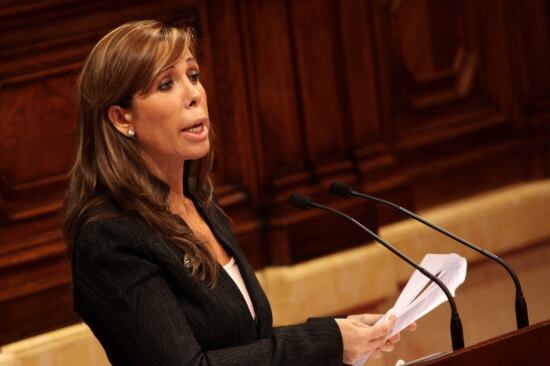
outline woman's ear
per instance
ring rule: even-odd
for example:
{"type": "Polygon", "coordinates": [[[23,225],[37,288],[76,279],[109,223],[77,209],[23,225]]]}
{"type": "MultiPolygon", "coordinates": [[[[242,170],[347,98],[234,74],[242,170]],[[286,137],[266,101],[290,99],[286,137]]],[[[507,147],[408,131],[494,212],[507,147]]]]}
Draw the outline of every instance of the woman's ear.
{"type": "Polygon", "coordinates": [[[129,111],[117,105],[111,105],[108,109],[108,117],[110,121],[117,130],[124,135],[129,137],[133,137],[135,133],[134,127],[131,122],[132,117],[129,111]]]}

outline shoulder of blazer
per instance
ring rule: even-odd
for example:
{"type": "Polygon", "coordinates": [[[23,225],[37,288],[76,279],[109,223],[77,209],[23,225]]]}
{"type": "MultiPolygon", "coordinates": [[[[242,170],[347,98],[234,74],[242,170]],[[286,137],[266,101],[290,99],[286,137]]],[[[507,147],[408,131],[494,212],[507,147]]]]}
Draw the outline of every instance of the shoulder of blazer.
{"type": "Polygon", "coordinates": [[[85,255],[91,258],[108,255],[116,255],[120,253],[134,254],[156,262],[159,258],[163,263],[172,262],[177,262],[181,264],[182,262],[175,250],[169,245],[165,241],[136,214],[130,213],[122,213],[118,216],[91,222],[82,227],[75,243],[74,251],[81,255],[85,255]]]}
{"type": "MultiPolygon", "coordinates": [[[[113,204],[105,207],[107,211],[112,213],[116,216],[99,220],[85,224],[81,229],[74,246],[74,252],[85,255],[91,258],[98,256],[115,255],[122,253],[135,254],[154,262],[161,263],[163,267],[170,266],[180,267],[183,263],[182,253],[170,245],[143,220],[137,213],[120,211],[113,204]]],[[[231,231],[230,222],[220,209],[213,203],[205,207],[199,202],[195,201],[199,210],[204,214],[207,221],[226,243],[231,246],[234,251],[240,251],[231,231]]]]}

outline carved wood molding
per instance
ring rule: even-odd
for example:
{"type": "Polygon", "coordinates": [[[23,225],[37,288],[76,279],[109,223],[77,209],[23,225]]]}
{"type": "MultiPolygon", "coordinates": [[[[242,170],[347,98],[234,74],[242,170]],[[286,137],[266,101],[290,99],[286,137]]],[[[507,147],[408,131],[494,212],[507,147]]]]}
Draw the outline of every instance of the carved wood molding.
{"type": "Polygon", "coordinates": [[[375,9],[378,24],[377,29],[378,42],[387,44],[379,62],[389,64],[389,79],[391,87],[395,118],[401,129],[415,128],[420,123],[424,123],[423,112],[437,109],[439,114],[447,110],[452,112],[452,107],[464,100],[473,97],[478,69],[478,57],[475,45],[470,43],[476,32],[466,26],[466,16],[474,16],[457,0],[454,5],[418,0],[410,2],[393,2],[391,9],[386,9],[385,14],[380,13],[381,9],[375,9]],[[450,24],[438,35],[436,27],[445,22],[450,24]],[[450,7],[460,13],[443,13],[442,8],[450,7]],[[434,18],[438,13],[450,19],[434,18]],[[414,118],[414,125],[409,121],[414,118]]]}
{"type": "MultiPolygon", "coordinates": [[[[84,59],[95,42],[104,34],[115,26],[131,19],[153,17],[169,21],[173,19],[182,19],[187,23],[198,28],[198,14],[197,1],[188,1],[174,4],[168,1],[153,4],[119,1],[119,5],[125,7],[125,12],[118,14],[112,12],[112,2],[104,1],[92,2],[67,0],[50,2],[36,1],[23,4],[16,2],[9,4],[0,11],[0,30],[4,29],[6,32],[0,41],[0,91],[3,95],[3,99],[8,99],[16,92],[20,94],[19,99],[24,95],[19,88],[26,88],[24,93],[33,93],[40,87],[42,79],[50,79],[50,85],[58,85],[56,80],[74,78],[84,59]],[[47,31],[45,34],[27,31],[30,26],[47,31]],[[21,14],[14,18],[12,14],[21,14]]],[[[61,208],[61,193],[66,185],[66,174],[59,174],[59,169],[51,175],[45,175],[25,181],[11,178],[6,172],[4,167],[0,164],[0,215],[7,223],[55,213],[61,208]],[[46,196],[41,192],[50,192],[46,196]]],[[[47,96],[43,99],[26,103],[25,110],[19,109],[6,114],[6,107],[0,109],[0,114],[7,118],[3,123],[9,123],[12,118],[32,118],[43,121],[41,127],[48,123],[59,124],[58,120],[48,120],[48,116],[40,111],[47,102],[47,96]],[[32,108],[32,103],[38,103],[40,108],[32,108]],[[25,117],[17,117],[24,112],[25,117]]],[[[28,136],[20,136],[17,143],[24,142],[28,136]]],[[[33,134],[40,133],[33,129],[33,134]]],[[[7,143],[7,139],[0,143],[7,143]]]]}
{"type": "Polygon", "coordinates": [[[546,0],[528,0],[520,2],[455,0],[451,1],[411,0],[284,1],[202,0],[114,1],[55,0],[7,1],[0,10],[0,260],[0,322],[8,331],[0,336],[0,344],[75,320],[74,314],[55,310],[70,309],[70,285],[60,231],[60,205],[70,159],[73,112],[66,109],[73,79],[88,51],[104,32],[130,19],[187,17],[200,32],[201,76],[208,93],[211,116],[218,138],[214,175],[218,200],[235,222],[234,232],[251,263],[257,268],[272,264],[289,264],[364,243],[369,239],[339,220],[319,211],[300,211],[287,204],[288,195],[296,190],[356,216],[372,228],[401,218],[360,201],[335,198],[326,190],[333,179],[412,208],[423,208],[526,179],[550,176],[550,74],[545,65],[550,34],[550,11],[546,0]]]}
{"type": "Polygon", "coordinates": [[[117,0],[116,5],[124,7],[125,12],[113,16],[112,7],[114,2],[106,1],[67,1],[48,2],[42,1],[31,2],[24,5],[13,4],[0,10],[0,31],[5,32],[0,44],[0,83],[2,87],[23,82],[31,82],[39,79],[76,72],[94,44],[99,38],[114,27],[127,21],[143,18],[154,18],[168,21],[173,20],[182,20],[190,24],[197,24],[198,18],[197,1],[186,1],[178,3],[163,1],[152,3],[143,3],[117,0]],[[28,28],[36,28],[37,32],[28,32],[28,28]],[[22,11],[18,17],[12,16],[22,11]]]}
{"type": "Polygon", "coordinates": [[[72,137],[74,113],[69,107],[72,103],[72,87],[77,71],[93,45],[101,36],[118,25],[133,19],[155,18],[167,21],[183,20],[198,28],[200,14],[204,13],[204,6],[201,1],[184,1],[176,2],[161,0],[155,2],[115,1],[54,0],[50,1],[7,1],[0,10],[0,139],[0,322],[2,326],[0,345],[75,322],[77,318],[72,310],[70,270],[60,229],[61,225],[60,210],[74,143],[72,137]]]}

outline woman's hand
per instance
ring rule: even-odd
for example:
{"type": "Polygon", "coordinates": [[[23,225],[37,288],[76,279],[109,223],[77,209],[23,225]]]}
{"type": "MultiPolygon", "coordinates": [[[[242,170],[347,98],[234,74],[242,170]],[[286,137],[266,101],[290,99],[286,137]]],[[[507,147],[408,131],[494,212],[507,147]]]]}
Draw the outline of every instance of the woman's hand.
{"type": "MultiPolygon", "coordinates": [[[[378,358],[382,357],[382,352],[390,352],[394,349],[394,344],[400,340],[400,335],[399,333],[386,340],[394,326],[396,317],[392,316],[382,324],[374,325],[382,316],[381,314],[360,314],[347,316],[347,319],[336,319],[338,325],[342,334],[344,346],[344,363],[351,364],[365,354],[372,352],[371,357],[378,358]]],[[[416,328],[416,323],[412,322],[406,329],[413,332],[416,328]]]]}
{"type": "Polygon", "coordinates": [[[386,321],[380,324],[374,325],[368,325],[361,321],[354,319],[335,319],[340,329],[342,335],[344,352],[343,353],[343,362],[347,364],[352,364],[362,356],[371,352],[374,354],[377,349],[384,346],[387,337],[390,333],[395,323],[395,317],[393,316],[386,321]]]}

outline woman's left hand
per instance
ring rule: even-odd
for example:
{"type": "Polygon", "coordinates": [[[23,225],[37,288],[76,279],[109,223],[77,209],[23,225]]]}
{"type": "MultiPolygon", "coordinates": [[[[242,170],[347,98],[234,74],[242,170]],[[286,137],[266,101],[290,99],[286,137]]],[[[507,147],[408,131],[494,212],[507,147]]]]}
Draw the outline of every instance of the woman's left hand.
{"type": "MultiPolygon", "coordinates": [[[[394,349],[394,345],[400,340],[400,333],[397,333],[386,341],[383,346],[378,348],[377,350],[373,352],[372,357],[376,358],[380,358],[384,352],[390,352],[394,349]]],[[[347,319],[351,319],[359,321],[369,326],[375,324],[384,314],[358,314],[348,316],[347,319]]],[[[412,331],[416,330],[417,324],[414,322],[406,326],[405,330],[412,331]]]]}

